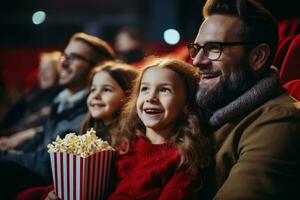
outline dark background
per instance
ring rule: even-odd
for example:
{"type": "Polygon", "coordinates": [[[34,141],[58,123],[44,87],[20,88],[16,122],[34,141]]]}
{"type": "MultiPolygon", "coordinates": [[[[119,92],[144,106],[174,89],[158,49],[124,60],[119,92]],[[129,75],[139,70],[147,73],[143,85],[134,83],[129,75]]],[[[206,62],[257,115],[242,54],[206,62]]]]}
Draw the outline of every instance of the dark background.
{"type": "MultiPolygon", "coordinates": [[[[1,2],[0,11],[0,94],[7,94],[13,98],[19,96],[32,86],[31,79],[36,79],[36,73],[39,60],[38,59],[40,52],[54,50],[62,50],[67,43],[70,36],[76,32],[82,31],[99,37],[113,44],[116,31],[121,27],[131,25],[137,26],[142,30],[147,46],[151,47],[156,50],[158,44],[161,50],[170,51],[176,49],[178,45],[172,46],[168,45],[163,42],[163,32],[169,28],[174,28],[178,30],[181,36],[181,45],[193,40],[197,32],[202,20],[201,11],[205,1],[201,0],[10,0],[1,2]],[[32,17],[33,13],[40,10],[46,12],[47,16],[45,22],[39,25],[32,24],[32,17]]],[[[278,20],[291,19],[300,16],[300,12],[296,0],[274,1],[276,0],[259,0],[269,9],[278,20]]]]}
{"type": "MultiPolygon", "coordinates": [[[[65,45],[70,35],[75,32],[82,31],[99,36],[108,41],[112,42],[116,31],[119,27],[127,25],[136,25],[141,28],[147,41],[152,42],[162,41],[162,35],[164,30],[168,28],[175,28],[180,31],[181,37],[185,40],[192,40],[202,19],[201,14],[201,8],[205,1],[199,0],[11,0],[9,1],[1,2],[0,11],[0,22],[1,26],[0,35],[0,47],[18,47],[22,46],[37,47],[48,47],[65,45]],[[33,13],[38,10],[42,10],[46,12],[47,16],[46,21],[40,25],[34,25],[31,18],[33,13]]],[[[292,18],[300,15],[296,0],[275,1],[269,0],[265,0],[261,1],[273,14],[279,20],[292,18]]]]}

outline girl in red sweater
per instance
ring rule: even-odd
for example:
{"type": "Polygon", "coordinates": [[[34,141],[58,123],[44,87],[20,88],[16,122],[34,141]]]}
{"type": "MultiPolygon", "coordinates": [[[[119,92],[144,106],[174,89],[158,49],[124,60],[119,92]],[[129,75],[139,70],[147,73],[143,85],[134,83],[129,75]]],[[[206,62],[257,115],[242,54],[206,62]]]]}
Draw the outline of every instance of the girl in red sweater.
{"type": "MultiPolygon", "coordinates": [[[[195,199],[196,190],[200,188],[202,181],[201,176],[203,171],[208,165],[208,140],[203,134],[199,127],[198,117],[195,111],[195,94],[198,82],[198,74],[194,68],[189,64],[182,61],[167,58],[157,60],[145,67],[136,82],[133,91],[121,117],[120,130],[121,136],[118,138],[127,138],[129,149],[119,149],[120,153],[125,152],[127,153],[120,155],[117,161],[117,172],[118,180],[115,188],[112,194],[110,195],[109,200],[116,200],[147,199],[151,200],[160,199],[160,200],[167,199],[175,200],[184,199],[195,199]]],[[[124,144],[119,147],[125,147],[124,144]]]]}

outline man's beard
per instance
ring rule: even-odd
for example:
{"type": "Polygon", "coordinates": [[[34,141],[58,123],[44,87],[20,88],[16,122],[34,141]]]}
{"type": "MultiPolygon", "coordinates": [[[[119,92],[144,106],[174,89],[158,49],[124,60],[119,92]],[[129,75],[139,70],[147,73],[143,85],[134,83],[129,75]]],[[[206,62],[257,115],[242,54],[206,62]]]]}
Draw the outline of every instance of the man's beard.
{"type": "Polygon", "coordinates": [[[201,87],[200,85],[196,95],[196,99],[198,106],[202,109],[207,112],[207,114],[211,115],[217,110],[225,106],[237,98],[247,90],[254,84],[254,77],[252,73],[249,65],[238,65],[241,66],[246,66],[238,71],[234,72],[227,76],[220,76],[220,80],[214,88],[210,89],[201,87]]]}

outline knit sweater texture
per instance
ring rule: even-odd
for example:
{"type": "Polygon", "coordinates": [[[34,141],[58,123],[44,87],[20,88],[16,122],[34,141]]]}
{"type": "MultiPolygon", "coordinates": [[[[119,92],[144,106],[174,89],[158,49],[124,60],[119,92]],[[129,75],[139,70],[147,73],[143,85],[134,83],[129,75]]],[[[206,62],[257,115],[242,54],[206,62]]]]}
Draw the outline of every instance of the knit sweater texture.
{"type": "Polygon", "coordinates": [[[162,200],[170,199],[174,200],[185,199],[191,199],[191,193],[188,192],[192,177],[183,170],[177,168],[180,161],[180,155],[178,149],[170,143],[160,144],[152,144],[142,137],[138,137],[131,146],[127,154],[119,156],[117,163],[118,175],[119,179],[115,189],[109,198],[109,200],[143,199],[144,200],[153,200],[157,199],[162,200]]]}

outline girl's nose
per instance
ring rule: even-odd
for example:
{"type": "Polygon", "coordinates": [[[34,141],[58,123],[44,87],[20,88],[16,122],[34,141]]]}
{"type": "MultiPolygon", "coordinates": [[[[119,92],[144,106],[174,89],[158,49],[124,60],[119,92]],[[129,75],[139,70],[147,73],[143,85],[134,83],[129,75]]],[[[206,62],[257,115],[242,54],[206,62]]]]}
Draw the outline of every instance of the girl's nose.
{"type": "Polygon", "coordinates": [[[96,99],[101,99],[101,90],[97,89],[99,90],[96,90],[93,92],[95,100],[96,99]]]}
{"type": "Polygon", "coordinates": [[[146,102],[156,102],[158,99],[155,92],[151,92],[147,97],[146,102]]]}

